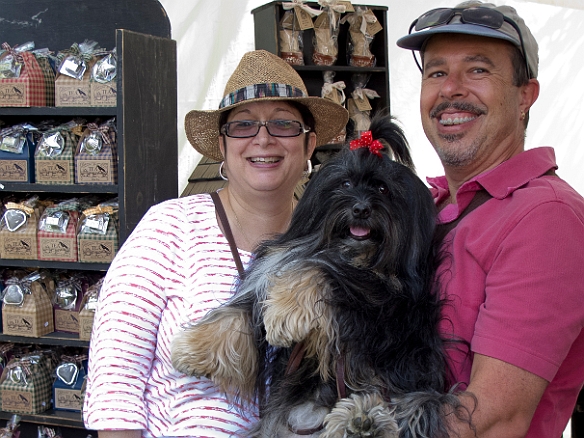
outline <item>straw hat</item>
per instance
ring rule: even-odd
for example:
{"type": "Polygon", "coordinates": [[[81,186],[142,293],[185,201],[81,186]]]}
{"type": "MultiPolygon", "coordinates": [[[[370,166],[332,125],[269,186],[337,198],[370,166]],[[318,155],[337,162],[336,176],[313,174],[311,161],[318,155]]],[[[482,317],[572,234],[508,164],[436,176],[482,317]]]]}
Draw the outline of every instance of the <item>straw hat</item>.
{"type": "Polygon", "coordinates": [[[285,61],[279,57],[265,50],[257,50],[245,54],[227,83],[224,92],[224,97],[221,102],[218,110],[191,110],[185,117],[185,129],[188,140],[195,149],[203,155],[221,162],[223,157],[220,151],[218,139],[220,132],[219,122],[220,114],[246,103],[269,100],[286,100],[295,101],[307,107],[314,117],[315,121],[314,129],[317,137],[316,146],[325,144],[339,134],[348,122],[348,113],[346,109],[332,101],[319,97],[308,95],[305,85],[296,71],[285,61]]]}

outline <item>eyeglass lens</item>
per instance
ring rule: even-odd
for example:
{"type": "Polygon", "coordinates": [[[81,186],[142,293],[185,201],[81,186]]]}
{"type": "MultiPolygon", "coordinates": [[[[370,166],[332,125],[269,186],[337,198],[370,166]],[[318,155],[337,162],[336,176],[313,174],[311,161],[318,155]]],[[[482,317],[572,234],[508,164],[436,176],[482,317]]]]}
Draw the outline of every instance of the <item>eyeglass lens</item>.
{"type": "Polygon", "coordinates": [[[276,137],[294,137],[299,135],[303,132],[306,132],[303,126],[299,121],[289,120],[274,120],[262,121],[245,120],[241,121],[235,121],[224,124],[224,134],[230,137],[243,138],[253,137],[257,135],[261,126],[265,126],[269,134],[276,137]]]}

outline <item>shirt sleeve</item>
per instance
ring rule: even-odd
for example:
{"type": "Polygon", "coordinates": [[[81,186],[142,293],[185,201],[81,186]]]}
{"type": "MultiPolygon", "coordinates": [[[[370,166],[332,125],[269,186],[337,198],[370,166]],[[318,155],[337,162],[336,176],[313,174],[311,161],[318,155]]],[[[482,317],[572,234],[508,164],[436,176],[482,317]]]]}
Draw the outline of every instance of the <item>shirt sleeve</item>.
{"type": "Polygon", "coordinates": [[[551,381],[582,329],[584,301],[582,269],[584,265],[584,226],[578,214],[567,203],[550,201],[536,205],[507,230],[503,230],[503,241],[491,243],[498,248],[491,252],[494,256],[486,280],[486,299],[480,309],[472,344],[473,351],[511,363],[545,379],[551,381]]]}
{"type": "Polygon", "coordinates": [[[147,411],[144,400],[144,392],[151,370],[157,339],[157,332],[162,312],[166,304],[164,273],[173,258],[173,231],[170,227],[171,221],[165,220],[162,207],[158,205],[151,208],[143,218],[117,254],[108,271],[101,290],[93,327],[89,357],[89,370],[84,407],[84,418],[86,427],[97,430],[110,429],[147,429],[147,411]]]}

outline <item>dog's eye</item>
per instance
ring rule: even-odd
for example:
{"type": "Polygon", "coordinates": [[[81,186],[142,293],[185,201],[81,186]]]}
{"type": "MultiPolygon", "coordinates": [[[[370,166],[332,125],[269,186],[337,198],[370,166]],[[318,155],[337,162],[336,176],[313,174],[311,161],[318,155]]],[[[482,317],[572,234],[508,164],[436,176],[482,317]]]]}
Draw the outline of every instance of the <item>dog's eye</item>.
{"type": "Polygon", "coordinates": [[[352,185],[351,181],[347,180],[346,180],[342,182],[342,187],[345,188],[351,188],[352,186],[352,185]]]}
{"type": "Polygon", "coordinates": [[[378,190],[380,194],[387,194],[389,193],[389,189],[385,184],[381,184],[380,186],[379,184],[378,190]]]}

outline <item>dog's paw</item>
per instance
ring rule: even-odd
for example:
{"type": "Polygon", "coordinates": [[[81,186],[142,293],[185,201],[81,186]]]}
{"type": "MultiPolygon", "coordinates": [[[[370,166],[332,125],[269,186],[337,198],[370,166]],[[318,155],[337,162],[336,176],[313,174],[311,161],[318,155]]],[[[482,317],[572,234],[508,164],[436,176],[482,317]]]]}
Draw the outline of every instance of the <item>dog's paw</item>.
{"type": "Polygon", "coordinates": [[[325,419],[325,429],[320,438],[398,438],[399,434],[398,430],[398,426],[393,416],[393,412],[388,409],[387,405],[379,394],[373,393],[371,394],[354,394],[349,398],[341,399],[335,406],[325,419]]]}
{"type": "Polygon", "coordinates": [[[235,391],[244,394],[249,394],[253,393],[258,364],[257,350],[249,324],[249,317],[245,312],[225,307],[214,316],[192,326],[177,335],[172,343],[171,352],[171,361],[176,370],[191,376],[204,377],[209,378],[225,392],[231,392],[235,391]]]}

